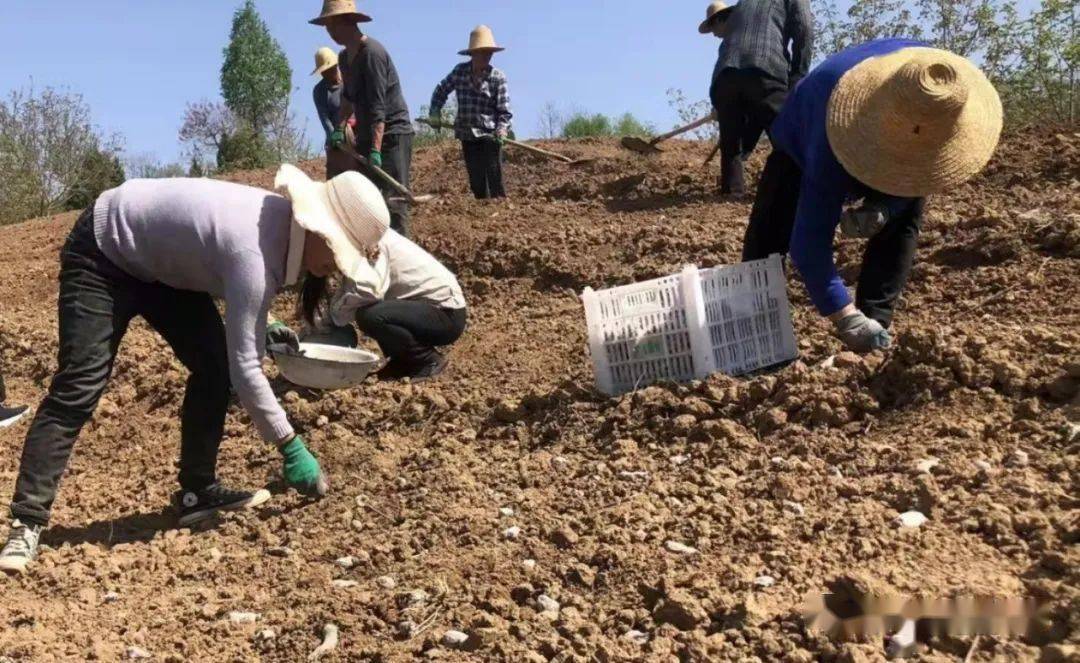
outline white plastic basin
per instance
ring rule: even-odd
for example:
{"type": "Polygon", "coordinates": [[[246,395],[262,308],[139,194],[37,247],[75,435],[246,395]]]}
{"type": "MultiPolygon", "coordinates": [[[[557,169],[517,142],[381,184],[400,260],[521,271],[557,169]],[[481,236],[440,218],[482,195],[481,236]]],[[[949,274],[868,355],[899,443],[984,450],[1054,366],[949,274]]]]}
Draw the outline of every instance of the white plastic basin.
{"type": "Polygon", "coordinates": [[[300,348],[304,355],[275,355],[274,357],[282,375],[290,382],[300,386],[323,390],[330,390],[350,388],[361,384],[371,372],[377,369],[382,359],[376,354],[364,350],[312,343],[301,343],[300,348]]]}

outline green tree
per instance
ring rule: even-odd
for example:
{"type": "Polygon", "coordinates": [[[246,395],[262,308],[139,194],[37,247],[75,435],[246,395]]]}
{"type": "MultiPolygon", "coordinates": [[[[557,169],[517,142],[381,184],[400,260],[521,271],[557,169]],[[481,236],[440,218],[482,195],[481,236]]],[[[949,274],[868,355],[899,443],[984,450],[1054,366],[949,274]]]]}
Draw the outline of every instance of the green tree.
{"type": "Polygon", "coordinates": [[[98,196],[105,191],[117,187],[125,181],[125,172],[118,155],[95,147],[84,158],[81,165],[83,175],[74,188],[65,206],[68,209],[83,209],[94,203],[98,196]]]}
{"type": "Polygon", "coordinates": [[[234,14],[229,43],[224,52],[224,61],[221,72],[221,84],[222,96],[228,108],[238,120],[260,130],[286,112],[291,88],[291,68],[281,46],[272,36],[256,9],[254,0],[247,0],[234,14]]]}
{"type": "Polygon", "coordinates": [[[1018,22],[1009,33],[1016,40],[1001,59],[1003,63],[994,81],[998,88],[1007,112],[1007,120],[1014,124],[1028,124],[1037,123],[1076,127],[1080,121],[1080,4],[1069,0],[1043,0],[1041,6],[1026,20],[1018,22]]]}

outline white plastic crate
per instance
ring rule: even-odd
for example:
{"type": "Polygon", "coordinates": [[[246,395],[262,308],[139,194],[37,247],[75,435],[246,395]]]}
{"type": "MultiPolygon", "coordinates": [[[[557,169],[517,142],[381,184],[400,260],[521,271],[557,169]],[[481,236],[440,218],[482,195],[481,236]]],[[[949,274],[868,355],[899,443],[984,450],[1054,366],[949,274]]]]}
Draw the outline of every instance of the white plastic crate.
{"type": "Polygon", "coordinates": [[[701,270],[701,288],[704,299],[705,317],[712,357],[712,371],[740,375],[798,357],[781,256],[774,255],[766,259],[733,265],[701,270]]]}
{"type": "Polygon", "coordinates": [[[610,395],[624,393],[660,380],[685,381],[704,378],[718,370],[735,376],[797,357],[797,352],[780,256],[773,256],[769,259],[703,270],[688,265],[680,274],[600,291],[586,289],[582,296],[585,308],[590,350],[599,390],[610,395]]]}

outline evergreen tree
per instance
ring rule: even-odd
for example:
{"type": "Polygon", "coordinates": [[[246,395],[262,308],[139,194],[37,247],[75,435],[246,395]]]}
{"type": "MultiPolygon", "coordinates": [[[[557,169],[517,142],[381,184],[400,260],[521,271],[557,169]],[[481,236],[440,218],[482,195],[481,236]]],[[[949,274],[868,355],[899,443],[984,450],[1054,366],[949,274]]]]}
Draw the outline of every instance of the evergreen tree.
{"type": "Polygon", "coordinates": [[[257,12],[254,0],[246,0],[234,15],[229,42],[223,53],[225,57],[221,72],[222,97],[235,118],[255,129],[257,133],[264,135],[266,126],[286,111],[291,87],[291,68],[281,46],[271,35],[266,24],[257,12]]]}

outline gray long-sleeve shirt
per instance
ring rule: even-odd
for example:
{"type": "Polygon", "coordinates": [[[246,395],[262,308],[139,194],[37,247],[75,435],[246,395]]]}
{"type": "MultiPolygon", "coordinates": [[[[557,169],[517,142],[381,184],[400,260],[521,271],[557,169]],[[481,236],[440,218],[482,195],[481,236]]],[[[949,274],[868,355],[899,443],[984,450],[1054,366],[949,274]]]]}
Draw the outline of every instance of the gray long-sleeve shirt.
{"type": "Polygon", "coordinates": [[[323,78],[315,86],[313,92],[314,102],[320,122],[326,134],[327,144],[331,134],[341,125],[341,117],[340,119],[342,86],[338,85],[332,86],[323,78]]]}
{"type": "Polygon", "coordinates": [[[729,18],[713,76],[714,82],[721,71],[728,68],[757,69],[777,80],[793,86],[808,72],[812,57],[813,41],[813,22],[808,0],[741,0],[732,11],[729,18]]]}
{"type": "Polygon", "coordinates": [[[339,54],[339,65],[344,83],[343,96],[352,104],[357,123],[357,135],[362,140],[370,139],[372,127],[381,122],[385,124],[385,134],[413,134],[412,123],[396,67],[386,50],[380,42],[367,36],[363,46],[351,61],[347,49],[339,54]]]}
{"type": "Polygon", "coordinates": [[[292,214],[291,204],[286,198],[264,190],[210,179],[177,179],[132,180],[99,196],[94,208],[95,233],[100,250],[117,266],[140,281],[160,283],[178,289],[207,293],[226,302],[225,327],[231,379],[241,402],[264,439],[274,443],[294,433],[262,370],[261,359],[265,353],[265,332],[270,304],[283,285],[292,214]]]}

